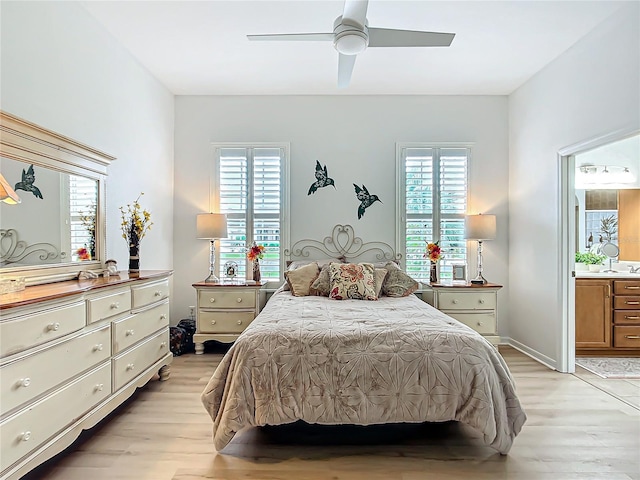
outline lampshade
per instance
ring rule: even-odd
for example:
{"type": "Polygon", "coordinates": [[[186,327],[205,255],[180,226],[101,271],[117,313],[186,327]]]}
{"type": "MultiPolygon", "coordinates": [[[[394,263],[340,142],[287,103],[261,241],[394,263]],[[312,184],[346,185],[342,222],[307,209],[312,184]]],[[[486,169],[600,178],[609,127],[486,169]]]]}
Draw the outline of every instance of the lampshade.
{"type": "Polygon", "coordinates": [[[218,239],[227,237],[227,219],[226,214],[214,213],[209,213],[205,214],[197,214],[197,239],[218,239]]]}
{"type": "Polygon", "coordinates": [[[465,229],[465,238],[472,240],[492,240],[496,238],[496,215],[487,215],[479,214],[477,215],[470,215],[466,216],[465,229]]]}
{"type": "Polygon", "coordinates": [[[9,204],[14,204],[21,203],[21,199],[14,190],[9,184],[0,172],[0,201],[9,204]]]}

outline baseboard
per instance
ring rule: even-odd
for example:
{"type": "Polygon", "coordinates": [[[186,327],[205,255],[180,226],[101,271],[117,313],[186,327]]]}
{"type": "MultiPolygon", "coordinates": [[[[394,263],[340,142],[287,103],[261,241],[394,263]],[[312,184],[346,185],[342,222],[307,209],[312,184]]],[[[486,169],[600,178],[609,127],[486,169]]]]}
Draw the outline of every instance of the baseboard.
{"type": "Polygon", "coordinates": [[[511,338],[507,337],[503,337],[503,340],[509,345],[517,350],[533,359],[549,368],[553,370],[558,370],[556,361],[541,353],[511,338]]]}

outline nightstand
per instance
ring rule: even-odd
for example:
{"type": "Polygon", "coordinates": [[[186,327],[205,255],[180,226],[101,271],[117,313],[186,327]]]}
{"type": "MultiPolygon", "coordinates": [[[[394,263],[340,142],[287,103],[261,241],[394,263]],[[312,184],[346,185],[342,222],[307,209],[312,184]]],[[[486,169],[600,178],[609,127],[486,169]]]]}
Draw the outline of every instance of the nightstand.
{"type": "Polygon", "coordinates": [[[483,285],[467,284],[431,284],[434,294],[434,307],[472,328],[482,335],[493,344],[497,345],[499,341],[497,318],[497,291],[503,287],[496,284],[488,283],[483,285]]]}
{"type": "Polygon", "coordinates": [[[196,322],[196,331],[193,338],[195,344],[196,354],[202,354],[204,350],[204,342],[208,340],[216,340],[222,342],[234,342],[240,334],[258,315],[260,308],[259,294],[266,281],[261,281],[254,284],[209,283],[201,282],[191,285],[196,289],[197,297],[196,322]]]}

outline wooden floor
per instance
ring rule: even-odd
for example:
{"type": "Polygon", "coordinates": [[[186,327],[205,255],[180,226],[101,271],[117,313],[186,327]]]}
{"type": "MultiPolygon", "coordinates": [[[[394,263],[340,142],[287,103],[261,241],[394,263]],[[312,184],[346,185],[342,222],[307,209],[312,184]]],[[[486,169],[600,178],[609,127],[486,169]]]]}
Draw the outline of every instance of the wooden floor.
{"type": "Polygon", "coordinates": [[[583,370],[574,375],[555,373],[509,347],[501,349],[515,379],[519,396],[529,418],[508,456],[501,456],[482,443],[475,432],[458,424],[389,426],[385,427],[330,427],[297,425],[250,430],[236,437],[220,455],[214,451],[211,438],[211,422],[198,397],[221,357],[221,353],[191,354],[174,358],[171,376],[168,382],[153,381],[98,426],[85,434],[67,451],[32,472],[24,480],[112,480],[125,479],[148,480],[242,479],[251,480],[330,480],[506,479],[523,480],[640,480],[640,380],[603,380],[583,370]]]}

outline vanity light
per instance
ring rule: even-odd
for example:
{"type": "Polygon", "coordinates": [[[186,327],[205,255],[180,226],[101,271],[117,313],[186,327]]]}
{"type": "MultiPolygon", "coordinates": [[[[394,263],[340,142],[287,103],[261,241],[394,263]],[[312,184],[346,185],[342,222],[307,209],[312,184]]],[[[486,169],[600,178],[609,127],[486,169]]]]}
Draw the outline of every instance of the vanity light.
{"type": "Polygon", "coordinates": [[[9,184],[6,180],[4,176],[0,173],[0,201],[8,204],[13,205],[21,203],[21,199],[14,190],[9,184]]]}
{"type": "Polygon", "coordinates": [[[615,185],[623,185],[635,183],[635,177],[631,171],[626,167],[614,165],[583,165],[576,167],[575,182],[576,188],[580,189],[607,188],[615,188],[615,185]]]}

